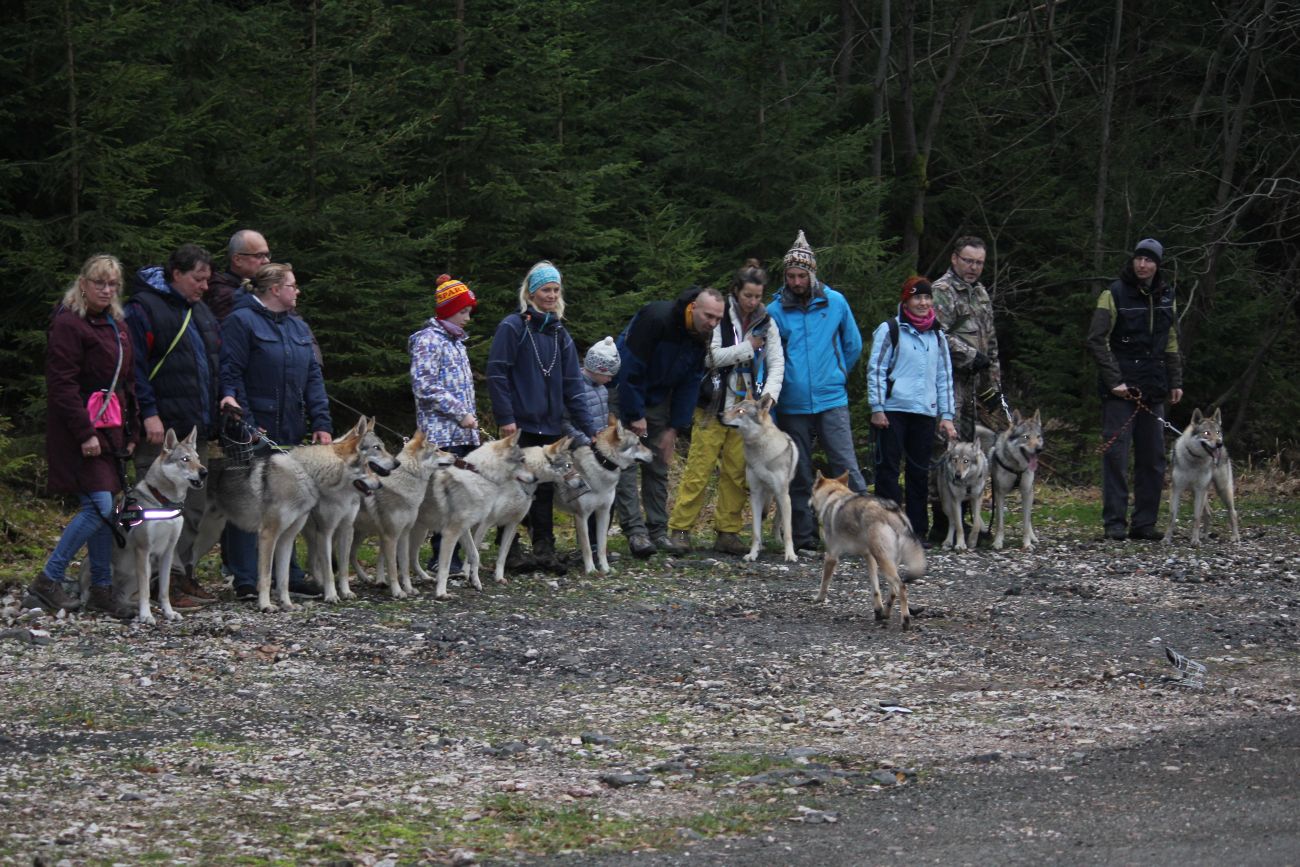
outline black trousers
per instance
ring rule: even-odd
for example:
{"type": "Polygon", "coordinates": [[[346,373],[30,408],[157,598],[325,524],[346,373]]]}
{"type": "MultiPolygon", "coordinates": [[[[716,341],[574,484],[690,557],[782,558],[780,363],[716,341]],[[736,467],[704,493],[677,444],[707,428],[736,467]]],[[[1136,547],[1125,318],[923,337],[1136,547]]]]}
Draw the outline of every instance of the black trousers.
{"type": "Polygon", "coordinates": [[[1153,530],[1157,520],[1163,488],[1166,465],[1162,419],[1167,405],[1163,401],[1148,405],[1151,412],[1139,410],[1133,401],[1109,397],[1102,400],[1102,443],[1112,443],[1102,457],[1103,481],[1103,520],[1106,533],[1121,534],[1127,530],[1153,530]],[[1132,447],[1134,492],[1131,522],[1126,520],[1129,493],[1127,479],[1130,443],[1132,447]]]}
{"type": "Polygon", "coordinates": [[[923,539],[928,531],[927,508],[928,484],[932,446],[937,422],[934,417],[918,414],[891,411],[885,413],[889,423],[889,428],[874,430],[876,444],[875,455],[875,494],[903,505],[905,496],[905,510],[914,532],[923,539]],[[900,467],[905,481],[905,491],[900,485],[900,467]]]}

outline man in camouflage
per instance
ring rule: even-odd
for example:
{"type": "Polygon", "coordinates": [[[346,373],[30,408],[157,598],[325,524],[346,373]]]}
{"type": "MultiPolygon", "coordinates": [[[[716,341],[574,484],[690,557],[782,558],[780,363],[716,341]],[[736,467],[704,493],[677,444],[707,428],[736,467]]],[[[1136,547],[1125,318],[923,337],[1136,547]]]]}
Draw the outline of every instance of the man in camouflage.
{"type": "MultiPolygon", "coordinates": [[[[962,236],[954,244],[950,267],[945,274],[932,283],[934,306],[939,324],[947,335],[953,370],[954,421],[962,441],[973,441],[978,403],[995,404],[1001,399],[1001,377],[997,339],[991,300],[980,279],[986,260],[985,242],[976,236],[962,236]]],[[[931,538],[943,539],[947,532],[947,521],[938,502],[937,474],[930,473],[930,498],[935,518],[931,538]]],[[[936,438],[933,460],[939,461],[946,447],[946,442],[936,438]]]]}

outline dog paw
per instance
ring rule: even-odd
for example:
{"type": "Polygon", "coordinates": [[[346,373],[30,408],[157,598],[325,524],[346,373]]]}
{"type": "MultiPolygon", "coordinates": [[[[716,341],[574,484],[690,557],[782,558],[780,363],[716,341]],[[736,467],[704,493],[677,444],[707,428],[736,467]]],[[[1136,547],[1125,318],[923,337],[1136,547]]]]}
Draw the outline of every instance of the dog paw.
{"type": "Polygon", "coordinates": [[[175,622],[183,619],[182,615],[173,610],[163,612],[163,617],[168,621],[175,622]]]}
{"type": "Polygon", "coordinates": [[[259,605],[260,612],[264,614],[271,614],[275,613],[280,609],[276,606],[268,603],[264,605],[259,605]]]}
{"type": "Polygon", "coordinates": [[[151,613],[147,613],[142,616],[138,617],[138,622],[147,625],[154,626],[158,623],[156,619],[151,613]]]}
{"type": "Polygon", "coordinates": [[[323,597],[322,601],[327,604],[337,604],[341,601],[339,595],[335,593],[326,593],[323,597]]]}
{"type": "Polygon", "coordinates": [[[798,563],[798,557],[796,553],[792,552],[788,552],[783,555],[784,561],[788,563],[798,563]]]}
{"type": "Polygon", "coordinates": [[[742,560],[745,562],[755,562],[759,555],[755,552],[751,552],[742,556],[742,560]]]}
{"type": "Polygon", "coordinates": [[[395,588],[391,590],[391,597],[395,599],[406,599],[408,595],[405,591],[400,588],[395,588]]]}

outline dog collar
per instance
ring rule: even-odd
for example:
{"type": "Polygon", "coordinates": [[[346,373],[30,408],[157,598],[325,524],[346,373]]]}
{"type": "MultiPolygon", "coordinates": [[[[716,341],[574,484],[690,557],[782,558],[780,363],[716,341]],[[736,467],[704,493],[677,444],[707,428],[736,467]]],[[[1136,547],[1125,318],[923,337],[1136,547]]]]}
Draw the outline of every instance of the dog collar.
{"type": "Polygon", "coordinates": [[[597,450],[594,443],[587,446],[592,452],[600,466],[605,469],[611,471],[621,471],[621,467],[597,450]]]}
{"type": "Polygon", "coordinates": [[[149,493],[159,504],[165,510],[173,510],[181,508],[182,504],[171,500],[162,494],[157,488],[150,484],[146,484],[146,488],[149,493]]]}
{"type": "Polygon", "coordinates": [[[452,465],[457,468],[476,473],[480,472],[475,465],[459,457],[457,457],[452,465]]]}
{"type": "Polygon", "coordinates": [[[1025,470],[1019,470],[1011,467],[1006,464],[995,451],[993,454],[993,459],[1002,469],[1015,476],[1016,483],[1018,483],[1025,470]]]}

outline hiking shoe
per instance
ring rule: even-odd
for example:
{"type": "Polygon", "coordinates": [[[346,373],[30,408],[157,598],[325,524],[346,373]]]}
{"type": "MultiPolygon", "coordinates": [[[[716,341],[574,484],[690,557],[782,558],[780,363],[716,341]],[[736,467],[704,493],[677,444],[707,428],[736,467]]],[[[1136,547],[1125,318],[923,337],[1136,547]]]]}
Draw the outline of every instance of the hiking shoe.
{"type": "Polygon", "coordinates": [[[515,537],[506,556],[505,571],[512,573],[521,573],[533,570],[536,566],[534,558],[529,554],[523,543],[522,539],[515,537]]]}
{"type": "Polygon", "coordinates": [[[240,583],[232,586],[236,601],[252,601],[258,599],[258,593],[256,584],[244,584],[240,583]]]}
{"type": "Polygon", "coordinates": [[[178,591],[192,599],[200,605],[208,605],[217,601],[216,597],[205,590],[197,580],[182,571],[172,570],[171,575],[171,594],[174,601],[178,591]]]}
{"type": "Polygon", "coordinates": [[[655,536],[652,542],[655,549],[670,554],[677,555],[686,554],[689,550],[689,545],[684,546],[671,539],[666,535],[655,536]]]}
{"type": "Polygon", "coordinates": [[[692,550],[692,542],[689,530],[671,530],[668,539],[668,544],[680,549],[672,552],[674,553],[685,553],[692,550]]]}
{"type": "Polygon", "coordinates": [[[1128,538],[1133,540],[1154,541],[1159,541],[1163,540],[1163,536],[1153,525],[1148,527],[1136,528],[1131,529],[1128,534],[1128,538]]]}
{"type": "Polygon", "coordinates": [[[289,583],[289,590],[291,595],[297,595],[305,597],[319,597],[323,596],[323,589],[320,583],[309,575],[305,574],[299,579],[291,579],[289,583]]]}
{"type": "Polygon", "coordinates": [[[71,612],[77,610],[81,607],[81,601],[78,595],[68,593],[63,582],[55,581],[42,572],[27,589],[27,596],[24,601],[25,607],[39,607],[51,614],[57,613],[60,609],[71,612]],[[26,605],[30,600],[31,606],[26,605]]]}
{"type": "Polygon", "coordinates": [[[632,555],[640,559],[646,559],[652,556],[656,550],[656,546],[652,543],[647,535],[643,533],[634,533],[628,540],[629,548],[632,555]]]}
{"type": "Polygon", "coordinates": [[[91,585],[86,605],[86,610],[106,613],[116,618],[123,619],[130,619],[135,613],[131,606],[118,606],[114,598],[112,585],[91,585]]]}
{"type": "Polygon", "coordinates": [[[718,532],[713,547],[715,552],[738,556],[748,554],[749,546],[745,545],[737,533],[729,532],[718,532]]]}

